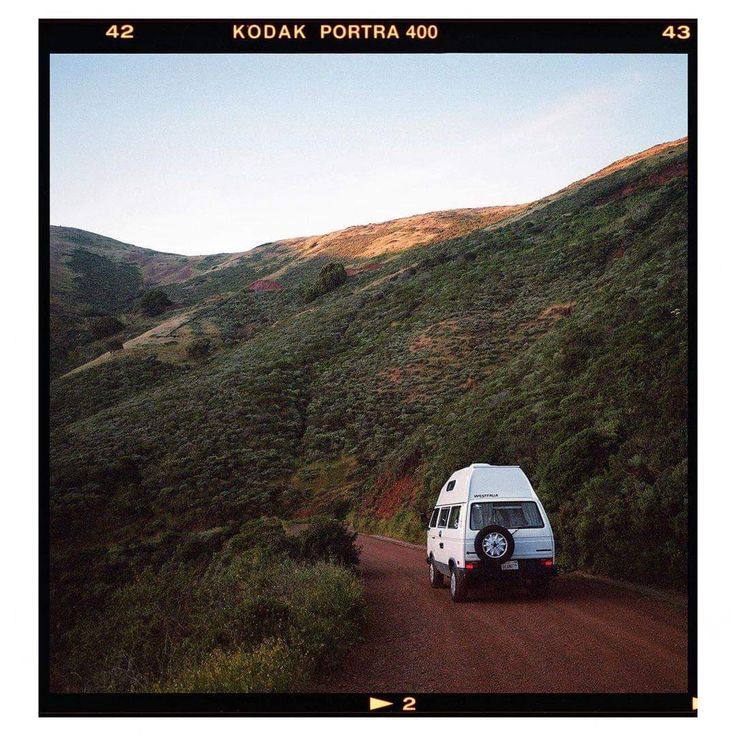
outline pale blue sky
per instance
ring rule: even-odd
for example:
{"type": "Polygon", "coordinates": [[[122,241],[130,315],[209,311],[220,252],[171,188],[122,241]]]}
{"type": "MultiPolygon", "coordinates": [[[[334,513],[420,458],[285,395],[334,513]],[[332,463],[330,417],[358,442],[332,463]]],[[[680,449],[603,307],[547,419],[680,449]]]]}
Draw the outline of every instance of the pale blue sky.
{"type": "Polygon", "coordinates": [[[549,194],[625,155],[687,134],[687,59],[682,55],[120,55],[53,55],[51,65],[51,223],[83,228],[148,248],[190,254],[243,250],[269,241],[441,209],[520,203],[549,194]]]}

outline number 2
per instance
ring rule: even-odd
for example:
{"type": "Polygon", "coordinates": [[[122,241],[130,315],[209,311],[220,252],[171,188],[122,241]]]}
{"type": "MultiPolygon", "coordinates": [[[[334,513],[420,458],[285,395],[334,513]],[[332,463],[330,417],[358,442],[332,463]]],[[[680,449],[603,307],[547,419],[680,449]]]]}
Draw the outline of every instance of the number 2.
{"type": "Polygon", "coordinates": [[[405,697],[403,700],[403,706],[402,711],[416,711],[415,705],[416,707],[416,699],[412,697],[405,697]]]}

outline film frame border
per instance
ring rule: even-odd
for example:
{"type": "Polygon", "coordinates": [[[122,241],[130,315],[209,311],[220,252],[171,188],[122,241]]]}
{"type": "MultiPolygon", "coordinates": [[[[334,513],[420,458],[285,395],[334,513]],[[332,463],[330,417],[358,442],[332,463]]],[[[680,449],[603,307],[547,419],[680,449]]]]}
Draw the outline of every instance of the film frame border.
{"type": "Polygon", "coordinates": [[[676,18],[650,19],[396,19],[104,19],[39,19],[39,714],[43,716],[117,715],[142,716],[445,716],[697,716],[697,459],[697,19],[676,18]],[[65,694],[49,692],[49,451],[49,347],[50,55],[66,53],[184,53],[359,53],[363,54],[450,53],[619,53],[686,54],[688,58],[688,134],[689,144],[688,219],[688,298],[690,314],[688,341],[689,534],[688,595],[688,691],[684,693],[580,693],[444,694],[440,693],[280,694],[65,694]],[[234,24],[302,24],[312,30],[323,24],[396,24],[404,30],[411,24],[434,24],[440,31],[435,39],[320,39],[315,35],[303,40],[227,38],[234,24]],[[370,696],[400,703],[404,697],[416,698],[415,711],[369,709],[370,696]],[[123,40],[105,35],[111,24],[132,24],[136,30],[134,37],[123,40]],[[687,25],[690,31],[686,39],[664,36],[663,31],[669,26],[687,25]]]}

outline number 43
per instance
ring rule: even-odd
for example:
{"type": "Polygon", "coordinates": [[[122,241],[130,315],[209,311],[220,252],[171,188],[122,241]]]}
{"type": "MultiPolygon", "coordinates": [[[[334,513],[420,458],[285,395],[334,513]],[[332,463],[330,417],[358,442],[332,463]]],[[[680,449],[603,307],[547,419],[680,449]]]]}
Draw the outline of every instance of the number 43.
{"type": "Polygon", "coordinates": [[[661,36],[673,39],[685,40],[691,37],[690,27],[686,25],[682,25],[675,27],[674,24],[666,27],[661,36]]]}

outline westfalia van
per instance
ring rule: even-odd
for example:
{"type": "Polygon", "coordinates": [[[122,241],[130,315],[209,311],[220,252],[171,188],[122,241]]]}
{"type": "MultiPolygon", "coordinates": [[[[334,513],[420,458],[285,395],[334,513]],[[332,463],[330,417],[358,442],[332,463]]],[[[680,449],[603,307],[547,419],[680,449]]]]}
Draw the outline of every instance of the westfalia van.
{"type": "Polygon", "coordinates": [[[483,463],[474,463],[453,473],[441,490],[431,517],[427,534],[427,559],[431,587],[443,587],[445,577],[449,577],[451,597],[456,603],[465,600],[468,586],[480,581],[509,580],[521,582],[534,597],[543,597],[548,593],[550,577],[557,574],[553,533],[544,508],[524,472],[517,466],[494,466],[483,463]]]}

